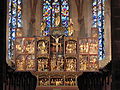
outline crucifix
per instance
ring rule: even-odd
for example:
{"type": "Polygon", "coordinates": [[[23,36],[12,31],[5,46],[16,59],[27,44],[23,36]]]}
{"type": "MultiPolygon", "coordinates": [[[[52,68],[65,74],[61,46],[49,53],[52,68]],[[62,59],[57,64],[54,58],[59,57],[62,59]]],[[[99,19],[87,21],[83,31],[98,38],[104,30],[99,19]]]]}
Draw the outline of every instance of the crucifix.
{"type": "Polygon", "coordinates": [[[61,46],[61,43],[59,43],[59,39],[63,37],[62,36],[56,37],[52,36],[53,39],[55,39],[55,43],[52,44],[55,46],[56,46],[56,53],[58,53],[58,46],[62,47],[61,46]]]}

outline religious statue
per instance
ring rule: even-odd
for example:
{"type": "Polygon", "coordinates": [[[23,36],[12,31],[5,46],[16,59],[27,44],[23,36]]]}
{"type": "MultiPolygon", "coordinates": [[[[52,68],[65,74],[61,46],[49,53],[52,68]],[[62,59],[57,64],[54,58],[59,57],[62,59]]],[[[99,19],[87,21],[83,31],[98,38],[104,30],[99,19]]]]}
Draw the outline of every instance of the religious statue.
{"type": "Polygon", "coordinates": [[[60,24],[60,13],[58,12],[56,13],[55,14],[55,25],[57,28],[60,24]]]}
{"type": "Polygon", "coordinates": [[[98,69],[98,65],[97,60],[98,62],[98,56],[96,56],[92,55],[91,57],[90,55],[89,65],[90,66],[88,66],[90,70],[94,70],[93,71],[98,69]]]}
{"type": "Polygon", "coordinates": [[[42,21],[40,27],[40,31],[42,35],[44,35],[44,31],[46,27],[46,22],[44,21],[42,21]]]}
{"type": "Polygon", "coordinates": [[[44,65],[42,61],[42,59],[38,60],[38,71],[43,71],[44,69],[44,65]]]}
{"type": "Polygon", "coordinates": [[[57,63],[56,62],[57,60],[55,55],[53,55],[53,57],[51,61],[51,71],[53,71],[57,70],[57,63]]]}
{"type": "Polygon", "coordinates": [[[39,60],[38,61],[38,71],[48,71],[48,59],[41,59],[39,60]]]}
{"type": "Polygon", "coordinates": [[[39,77],[39,84],[40,86],[44,86],[49,85],[49,79],[45,77],[41,77],[40,79],[39,77]]]}
{"type": "Polygon", "coordinates": [[[74,86],[75,84],[75,78],[67,78],[65,81],[65,85],[74,86]]]}
{"type": "Polygon", "coordinates": [[[38,43],[38,50],[40,53],[41,54],[47,54],[47,48],[45,44],[45,41],[42,41],[38,43]]]}
{"type": "Polygon", "coordinates": [[[66,53],[76,53],[76,43],[72,42],[68,42],[70,43],[67,43],[66,49],[66,53]]]}
{"type": "Polygon", "coordinates": [[[22,37],[23,35],[22,29],[18,28],[17,27],[16,37],[22,37]]]}
{"type": "Polygon", "coordinates": [[[25,62],[25,57],[24,56],[20,56],[17,60],[17,70],[19,71],[24,70],[25,62]]]}
{"type": "Polygon", "coordinates": [[[30,44],[29,43],[26,47],[26,51],[29,53],[34,53],[34,45],[30,44]]]}
{"type": "Polygon", "coordinates": [[[16,39],[16,53],[23,53],[25,48],[24,43],[25,38],[21,38],[23,39],[16,39]]]}
{"type": "Polygon", "coordinates": [[[88,53],[89,49],[89,44],[87,43],[81,43],[80,48],[80,53],[88,53]]]}
{"type": "Polygon", "coordinates": [[[68,36],[72,36],[75,30],[74,31],[73,22],[71,18],[68,26],[68,36]]]}
{"type": "Polygon", "coordinates": [[[17,69],[18,71],[23,70],[24,70],[24,66],[25,62],[20,60],[18,60],[17,63],[17,69]]]}
{"type": "Polygon", "coordinates": [[[85,60],[81,60],[80,63],[80,70],[86,70],[86,61],[85,60]]]}
{"type": "Polygon", "coordinates": [[[27,63],[27,70],[34,70],[35,68],[35,61],[33,60],[28,60],[27,63]]]}
{"type": "Polygon", "coordinates": [[[90,44],[86,43],[84,45],[84,51],[86,54],[89,50],[89,45],[90,44]]]}
{"type": "Polygon", "coordinates": [[[95,39],[89,39],[89,53],[92,54],[98,54],[98,38],[93,38],[95,39]]]}
{"type": "Polygon", "coordinates": [[[16,50],[22,52],[22,46],[20,44],[16,44],[16,50]]]}
{"type": "Polygon", "coordinates": [[[74,59],[67,59],[66,66],[67,66],[66,71],[75,71],[76,69],[76,60],[74,59]]]}
{"type": "Polygon", "coordinates": [[[63,58],[59,58],[59,56],[56,62],[57,62],[57,69],[58,71],[62,71],[63,69],[63,65],[64,61],[63,63],[63,58]]]}
{"type": "Polygon", "coordinates": [[[51,85],[60,86],[58,85],[63,85],[63,79],[61,78],[52,78],[51,81],[51,85]]]}
{"type": "Polygon", "coordinates": [[[97,54],[98,52],[98,44],[92,43],[90,45],[89,53],[92,54],[97,54]]]}
{"type": "Polygon", "coordinates": [[[34,48],[35,44],[35,43],[32,39],[32,41],[26,41],[26,49],[27,53],[31,53],[29,54],[34,53],[35,47],[34,48]]]}
{"type": "Polygon", "coordinates": [[[55,43],[52,44],[55,46],[56,46],[56,53],[58,53],[59,46],[58,48],[59,45],[61,48],[61,43],[59,43],[59,39],[63,37],[62,36],[56,37],[52,36],[53,39],[55,39],[55,43]]]}
{"type": "Polygon", "coordinates": [[[98,29],[96,28],[91,28],[91,37],[99,38],[98,37],[98,29]]]}

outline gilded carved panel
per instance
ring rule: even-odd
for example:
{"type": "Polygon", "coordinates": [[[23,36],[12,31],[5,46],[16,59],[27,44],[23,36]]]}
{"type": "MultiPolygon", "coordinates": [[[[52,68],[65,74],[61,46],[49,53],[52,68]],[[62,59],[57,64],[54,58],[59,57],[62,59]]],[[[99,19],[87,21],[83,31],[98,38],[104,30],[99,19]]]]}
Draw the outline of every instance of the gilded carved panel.
{"type": "Polygon", "coordinates": [[[49,59],[47,58],[43,58],[45,57],[37,59],[38,63],[38,71],[49,71],[49,59]]]}
{"type": "Polygon", "coordinates": [[[36,64],[35,55],[28,55],[26,58],[26,71],[35,71],[36,69],[36,64]]]}
{"type": "Polygon", "coordinates": [[[65,63],[66,67],[66,71],[76,71],[77,69],[77,59],[75,58],[69,57],[71,58],[66,58],[65,63]]]}
{"type": "Polygon", "coordinates": [[[19,71],[25,71],[25,70],[26,66],[25,68],[26,61],[25,63],[26,55],[19,55],[16,59],[16,70],[19,71]]]}

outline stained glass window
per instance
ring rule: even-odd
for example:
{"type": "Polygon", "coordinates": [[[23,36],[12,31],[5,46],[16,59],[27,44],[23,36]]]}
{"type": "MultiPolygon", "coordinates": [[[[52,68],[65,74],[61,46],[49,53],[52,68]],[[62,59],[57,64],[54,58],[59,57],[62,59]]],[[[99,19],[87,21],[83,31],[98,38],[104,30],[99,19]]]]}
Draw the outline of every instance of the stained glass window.
{"type": "Polygon", "coordinates": [[[93,0],[93,23],[92,27],[98,28],[99,35],[98,40],[99,38],[99,48],[98,52],[99,56],[99,60],[103,60],[105,57],[105,50],[104,43],[105,45],[104,40],[104,16],[105,18],[104,14],[104,10],[105,6],[104,8],[105,4],[105,0],[93,0]]]}
{"type": "Polygon", "coordinates": [[[9,59],[13,59],[14,53],[14,46],[13,48],[15,39],[16,28],[18,28],[22,27],[22,0],[9,0],[9,24],[8,22],[9,27],[8,42],[8,57],[9,59]]]}
{"type": "Polygon", "coordinates": [[[60,25],[58,26],[67,27],[68,27],[69,15],[69,5],[68,0],[42,0],[44,1],[43,6],[43,18],[47,24],[47,28],[45,32],[48,33],[49,33],[49,27],[56,27],[55,20],[55,19],[57,16],[60,17],[60,25]]]}

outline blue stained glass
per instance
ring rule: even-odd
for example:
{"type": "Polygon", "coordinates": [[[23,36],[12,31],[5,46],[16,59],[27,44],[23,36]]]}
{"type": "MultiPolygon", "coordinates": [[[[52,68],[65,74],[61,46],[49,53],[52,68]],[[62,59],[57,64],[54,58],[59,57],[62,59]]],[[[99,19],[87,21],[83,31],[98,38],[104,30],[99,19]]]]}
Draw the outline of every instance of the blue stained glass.
{"type": "Polygon", "coordinates": [[[65,0],[63,0],[63,2],[61,6],[62,12],[61,11],[62,15],[61,13],[62,20],[62,23],[63,27],[68,27],[69,14],[69,6],[67,1],[65,0]]]}
{"type": "Polygon", "coordinates": [[[96,27],[97,27],[97,19],[96,21],[97,17],[97,0],[94,0],[93,3],[93,25],[91,26],[96,27]]]}
{"type": "Polygon", "coordinates": [[[9,59],[13,59],[14,52],[13,54],[14,50],[13,52],[14,48],[15,32],[16,34],[15,29],[18,27],[22,27],[22,14],[21,10],[22,6],[21,7],[22,1],[20,0],[9,0],[9,5],[8,3],[9,7],[9,11],[8,9],[9,13],[9,25],[8,23],[9,29],[9,34],[7,35],[9,35],[8,39],[9,37],[8,44],[8,57],[9,59]]]}
{"type": "Polygon", "coordinates": [[[50,0],[44,0],[46,1],[42,4],[44,5],[43,8],[43,18],[46,22],[47,23],[47,27],[51,27],[51,15],[50,17],[51,13],[51,5],[49,1],[50,0]]]}
{"type": "Polygon", "coordinates": [[[104,25],[103,21],[104,17],[102,9],[103,8],[102,5],[102,1],[100,0],[98,2],[98,26],[99,30],[98,28],[99,32],[99,40],[100,38],[99,43],[99,53],[101,54],[98,56],[102,58],[102,59],[99,58],[99,60],[101,60],[104,58],[104,48],[102,47],[104,47],[103,43],[104,45],[103,37],[104,39],[103,32],[104,32],[103,29],[104,25]]]}
{"type": "Polygon", "coordinates": [[[98,52],[99,56],[99,60],[103,60],[105,56],[104,42],[104,1],[106,0],[93,0],[93,27],[94,27],[98,28],[99,32],[99,48],[98,52]]]}
{"type": "MultiPolygon", "coordinates": [[[[51,2],[51,0],[42,0],[44,1],[43,6],[43,18],[46,22],[47,23],[47,27],[56,27],[55,24],[55,20],[56,14],[57,12],[59,16],[60,14],[61,21],[61,25],[64,27],[68,27],[69,15],[69,9],[68,0],[55,0],[51,2]],[[61,12],[60,10],[61,8],[61,12]]],[[[47,29],[49,33],[49,28],[47,28],[47,29]]]]}

